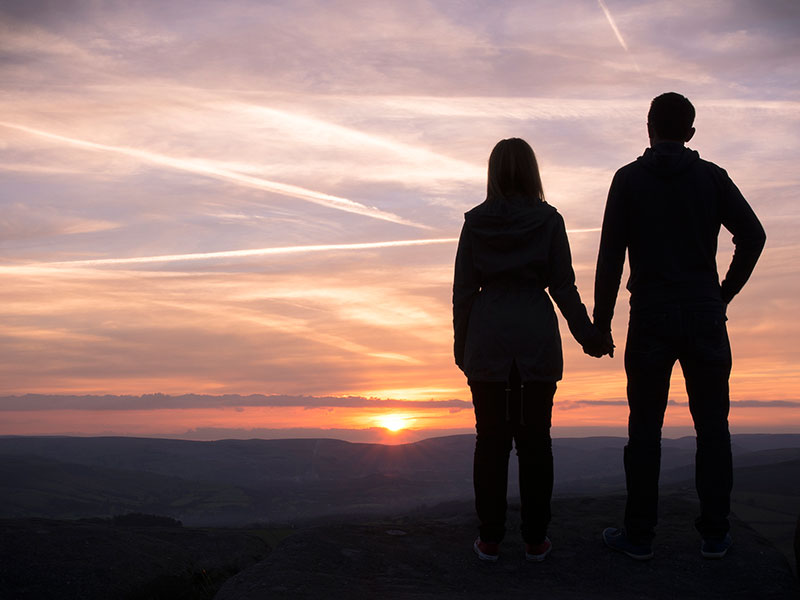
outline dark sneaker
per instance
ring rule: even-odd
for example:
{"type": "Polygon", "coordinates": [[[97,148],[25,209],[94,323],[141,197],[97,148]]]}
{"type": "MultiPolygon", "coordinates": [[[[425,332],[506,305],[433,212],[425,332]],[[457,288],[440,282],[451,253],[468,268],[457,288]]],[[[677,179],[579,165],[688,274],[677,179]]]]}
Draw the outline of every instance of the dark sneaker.
{"type": "Polygon", "coordinates": [[[636,560],[648,560],[654,557],[651,545],[632,543],[626,536],[624,530],[615,528],[606,528],[603,532],[603,538],[606,545],[612,549],[623,553],[636,560]]]}
{"type": "Polygon", "coordinates": [[[499,543],[494,543],[484,542],[478,537],[474,542],[473,549],[481,560],[494,562],[498,560],[499,554],[499,543]]]}
{"type": "Polygon", "coordinates": [[[537,545],[525,544],[525,554],[526,560],[530,561],[539,562],[543,561],[552,549],[552,544],[549,538],[545,537],[544,541],[537,545]]]}
{"type": "Polygon", "coordinates": [[[728,534],[722,539],[703,539],[701,547],[701,554],[704,558],[713,559],[723,558],[727,553],[732,544],[732,537],[728,534]]]}

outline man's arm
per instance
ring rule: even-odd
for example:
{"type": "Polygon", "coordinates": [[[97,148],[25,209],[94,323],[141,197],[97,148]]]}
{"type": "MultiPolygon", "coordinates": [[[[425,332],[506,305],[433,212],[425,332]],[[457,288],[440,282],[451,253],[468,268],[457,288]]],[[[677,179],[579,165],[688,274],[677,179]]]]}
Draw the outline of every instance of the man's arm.
{"type": "Polygon", "coordinates": [[[756,215],[732,180],[722,171],[724,178],[723,184],[725,189],[721,215],[722,225],[733,234],[734,254],[727,272],[721,284],[721,295],[724,302],[728,304],[736,294],[740,292],[752,273],[765,244],[766,234],[756,215]]]}
{"type": "Polygon", "coordinates": [[[610,333],[614,309],[619,289],[628,240],[625,209],[622,192],[622,177],[619,171],[615,175],[610,188],[604,214],[600,244],[596,269],[594,297],[595,304],[593,313],[594,323],[604,334],[610,333]]]}
{"type": "Polygon", "coordinates": [[[590,353],[599,353],[599,335],[589,319],[585,306],[582,302],[575,283],[575,275],[572,265],[571,254],[565,224],[560,214],[556,213],[552,218],[557,220],[551,241],[550,254],[547,277],[549,292],[564,317],[573,336],[590,353]]]}
{"type": "Polygon", "coordinates": [[[463,371],[466,338],[471,308],[480,288],[477,274],[474,269],[470,236],[465,223],[461,231],[456,258],[453,289],[454,354],[456,363],[463,371]]]}

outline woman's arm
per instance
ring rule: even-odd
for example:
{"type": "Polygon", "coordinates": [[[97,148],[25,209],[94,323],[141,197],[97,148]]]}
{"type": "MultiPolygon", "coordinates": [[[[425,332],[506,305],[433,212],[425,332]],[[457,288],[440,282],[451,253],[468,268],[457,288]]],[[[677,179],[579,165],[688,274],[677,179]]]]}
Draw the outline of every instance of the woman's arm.
{"type": "Polygon", "coordinates": [[[464,356],[468,324],[472,305],[480,289],[479,277],[474,267],[470,235],[465,222],[461,232],[456,256],[453,289],[453,315],[454,337],[454,349],[455,361],[459,368],[464,369],[464,356]]]}
{"type": "Polygon", "coordinates": [[[548,286],[549,292],[567,322],[572,335],[584,347],[596,343],[599,332],[594,328],[589,319],[586,308],[582,302],[575,283],[575,276],[571,261],[571,254],[564,221],[560,214],[556,213],[553,218],[557,220],[551,241],[550,253],[548,265],[548,286]]]}

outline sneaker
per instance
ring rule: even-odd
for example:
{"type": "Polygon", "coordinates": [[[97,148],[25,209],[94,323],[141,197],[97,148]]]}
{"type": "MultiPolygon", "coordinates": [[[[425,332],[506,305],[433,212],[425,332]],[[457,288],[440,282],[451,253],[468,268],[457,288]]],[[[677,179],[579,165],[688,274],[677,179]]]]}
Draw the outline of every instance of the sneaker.
{"type": "Polygon", "coordinates": [[[727,553],[732,544],[732,537],[727,533],[723,539],[703,539],[701,547],[701,554],[704,558],[713,559],[723,558],[727,553]]]}
{"type": "Polygon", "coordinates": [[[603,532],[603,538],[606,545],[612,549],[621,552],[634,559],[639,560],[648,560],[654,557],[651,545],[633,543],[627,537],[624,530],[615,528],[606,528],[603,532]]]}
{"type": "Polygon", "coordinates": [[[525,544],[525,554],[526,560],[530,561],[539,562],[543,561],[552,549],[552,544],[549,538],[545,537],[544,541],[537,545],[525,544]]]}
{"type": "Polygon", "coordinates": [[[473,549],[481,560],[493,562],[497,561],[499,557],[499,544],[497,543],[484,542],[478,537],[474,542],[473,549]]]}

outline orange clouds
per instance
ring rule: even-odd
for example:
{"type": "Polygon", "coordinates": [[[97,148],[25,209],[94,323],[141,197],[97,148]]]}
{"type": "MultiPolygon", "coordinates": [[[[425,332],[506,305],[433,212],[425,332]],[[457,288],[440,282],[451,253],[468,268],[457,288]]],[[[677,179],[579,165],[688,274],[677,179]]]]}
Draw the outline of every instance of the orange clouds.
{"type": "MultiPolygon", "coordinates": [[[[0,406],[0,434],[69,432],[223,436],[225,432],[325,430],[373,431],[387,414],[403,415],[419,431],[471,430],[473,424],[467,383],[453,363],[450,299],[455,242],[465,212],[484,198],[487,153],[499,138],[526,137],[538,153],[548,200],[565,215],[579,288],[590,311],[594,264],[605,197],[614,169],[636,157],[646,145],[645,119],[650,97],[669,88],[688,94],[698,108],[696,149],[728,170],[765,224],[769,244],[752,280],[728,310],[735,365],[732,378],[733,426],[800,428],[795,401],[800,384],[800,294],[798,230],[800,110],[792,83],[798,72],[793,21],[776,9],[721,2],[704,8],[704,19],[673,5],[613,6],[539,2],[498,2],[478,10],[462,3],[306,4],[175,1],[167,5],[121,4],[112,10],[97,4],[7,3],[0,6],[0,37],[3,41],[0,153],[0,394],[273,394],[310,397],[306,406],[152,405],[115,410],[73,405],[27,410],[0,406]],[[403,404],[321,405],[319,397],[370,397],[403,404]]],[[[597,361],[584,356],[561,322],[567,368],[556,397],[555,428],[625,426],[623,355],[628,306],[622,292],[614,325],[618,359],[597,361]]],[[[667,425],[688,427],[687,408],[677,403],[668,410],[667,425]]],[[[724,272],[732,246],[723,231],[719,263],[724,272]]],[[[685,400],[677,367],[672,398],[685,400]]]]}

